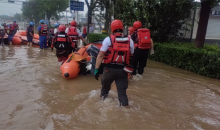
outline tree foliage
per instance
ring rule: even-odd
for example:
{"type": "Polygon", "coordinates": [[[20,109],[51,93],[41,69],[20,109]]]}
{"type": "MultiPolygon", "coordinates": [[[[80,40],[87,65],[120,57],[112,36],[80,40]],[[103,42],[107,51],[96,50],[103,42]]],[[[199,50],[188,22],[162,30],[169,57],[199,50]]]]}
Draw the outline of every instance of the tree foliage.
{"type": "Polygon", "coordinates": [[[104,28],[105,30],[109,30],[109,26],[111,22],[111,17],[113,14],[113,3],[109,3],[111,2],[108,0],[96,0],[97,2],[96,8],[93,10],[97,12],[94,15],[94,16],[98,22],[103,23],[103,21],[105,21],[104,24],[104,28]]]}
{"type": "Polygon", "coordinates": [[[47,15],[47,19],[48,21],[51,17],[55,17],[55,19],[60,19],[59,14],[67,9],[69,5],[69,0],[29,0],[23,5],[22,9],[22,13],[25,17],[31,19],[29,20],[36,19],[34,20],[38,21],[45,18],[45,14],[47,15]]]}
{"type": "Polygon", "coordinates": [[[142,22],[143,26],[149,28],[151,31],[152,36],[155,41],[164,42],[171,40],[172,40],[183,35],[180,31],[181,30],[185,30],[184,26],[183,26],[189,18],[191,12],[193,0],[168,0],[170,1],[164,0],[119,0],[121,1],[116,1],[114,13],[115,18],[117,19],[121,19],[125,25],[130,26],[132,26],[134,22],[138,20],[142,22]]]}

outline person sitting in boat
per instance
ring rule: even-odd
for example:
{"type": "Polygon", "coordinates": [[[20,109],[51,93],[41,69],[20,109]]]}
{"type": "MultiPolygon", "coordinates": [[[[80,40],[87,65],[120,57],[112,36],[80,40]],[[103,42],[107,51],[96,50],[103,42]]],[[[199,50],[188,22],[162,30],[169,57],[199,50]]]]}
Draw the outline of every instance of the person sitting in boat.
{"type": "Polygon", "coordinates": [[[56,49],[56,55],[58,59],[58,62],[62,64],[61,65],[68,59],[69,53],[69,49],[71,45],[72,42],[71,41],[69,36],[67,36],[66,32],[65,34],[66,27],[64,25],[60,25],[59,27],[59,31],[57,35],[55,35],[55,39],[54,37],[51,47],[52,51],[54,46],[56,49]]]}
{"type": "Polygon", "coordinates": [[[78,28],[76,27],[77,25],[76,21],[74,20],[70,23],[71,27],[70,27],[66,30],[66,34],[71,38],[71,42],[72,40],[73,42],[71,46],[69,54],[70,53],[71,55],[71,53],[76,51],[78,39],[80,39],[84,42],[82,43],[85,43],[85,41],[82,36],[82,34],[78,28]]]}
{"type": "Polygon", "coordinates": [[[27,36],[28,44],[26,44],[32,46],[32,42],[34,35],[34,23],[32,22],[30,22],[28,27],[27,28],[26,33],[27,31],[27,36]]]}

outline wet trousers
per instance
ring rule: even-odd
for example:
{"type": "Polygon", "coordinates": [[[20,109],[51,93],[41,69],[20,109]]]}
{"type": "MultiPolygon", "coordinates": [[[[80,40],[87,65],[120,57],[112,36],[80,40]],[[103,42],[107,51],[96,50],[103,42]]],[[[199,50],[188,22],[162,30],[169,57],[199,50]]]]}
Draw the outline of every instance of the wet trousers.
{"type": "Polygon", "coordinates": [[[111,85],[113,81],[115,81],[117,89],[119,102],[121,106],[128,106],[128,99],[126,94],[126,90],[128,87],[128,80],[127,73],[122,69],[117,69],[113,68],[105,67],[103,71],[103,74],[101,82],[102,83],[101,96],[102,96],[106,97],[108,94],[111,88],[111,85]]]}
{"type": "Polygon", "coordinates": [[[131,74],[136,75],[136,74],[137,68],[138,70],[138,74],[143,74],[144,70],[145,66],[146,68],[147,61],[149,50],[150,49],[142,49],[136,48],[134,51],[133,60],[132,64],[134,69],[133,73],[131,74]],[[138,68],[137,67],[138,65],[138,68]]]}
{"type": "Polygon", "coordinates": [[[40,42],[40,47],[41,49],[46,48],[47,48],[47,36],[40,36],[39,40],[40,42]]]}

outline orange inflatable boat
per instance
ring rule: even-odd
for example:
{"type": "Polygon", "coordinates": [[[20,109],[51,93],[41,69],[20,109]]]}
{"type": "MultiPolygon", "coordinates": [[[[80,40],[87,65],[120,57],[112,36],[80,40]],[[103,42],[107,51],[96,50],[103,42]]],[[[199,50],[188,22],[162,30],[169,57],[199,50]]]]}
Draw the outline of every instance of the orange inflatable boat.
{"type": "MultiPolygon", "coordinates": [[[[94,73],[95,69],[95,61],[100,49],[102,45],[100,41],[96,43],[92,43],[86,46],[81,48],[76,52],[73,52],[75,53],[69,55],[68,59],[63,63],[60,69],[61,73],[61,75],[65,78],[69,79],[74,78],[78,75],[81,69],[81,63],[85,62],[90,64],[91,66],[90,72],[91,74],[94,73]]],[[[128,80],[131,76],[130,73],[129,75],[128,73],[128,80]]],[[[100,68],[102,68],[106,65],[101,65],[100,68]]]]}
{"type": "Polygon", "coordinates": [[[87,52],[86,51],[87,48],[85,47],[80,48],[77,52],[75,52],[69,55],[68,59],[64,62],[60,69],[61,71],[62,76],[68,79],[75,78],[78,74],[80,71],[80,66],[79,62],[86,61],[87,57],[89,56],[87,52]]]}
{"type": "Polygon", "coordinates": [[[12,42],[13,45],[21,45],[22,40],[18,37],[13,37],[12,42]]]}

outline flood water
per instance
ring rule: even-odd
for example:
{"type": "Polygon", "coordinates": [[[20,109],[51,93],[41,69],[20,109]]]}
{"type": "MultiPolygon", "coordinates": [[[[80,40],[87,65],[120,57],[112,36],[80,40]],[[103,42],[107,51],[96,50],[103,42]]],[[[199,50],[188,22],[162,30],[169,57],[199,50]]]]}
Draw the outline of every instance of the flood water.
{"type": "Polygon", "coordinates": [[[104,101],[99,99],[101,85],[100,80],[98,81],[91,75],[79,76],[75,79],[67,80],[61,77],[59,69],[60,67],[55,56],[55,52],[48,50],[43,50],[33,47],[31,48],[24,46],[0,46],[0,130],[39,130],[43,129],[50,130],[88,130],[94,129],[99,130],[107,129],[124,130],[147,129],[151,130],[164,129],[220,129],[220,80],[204,77],[187,71],[149,60],[142,80],[136,81],[129,81],[129,86],[127,93],[130,105],[130,109],[119,107],[117,96],[117,92],[115,88],[115,84],[112,85],[112,89],[108,98],[104,101]]]}

